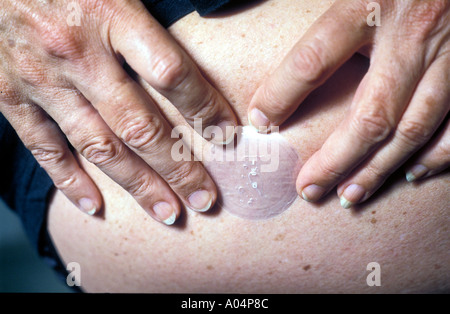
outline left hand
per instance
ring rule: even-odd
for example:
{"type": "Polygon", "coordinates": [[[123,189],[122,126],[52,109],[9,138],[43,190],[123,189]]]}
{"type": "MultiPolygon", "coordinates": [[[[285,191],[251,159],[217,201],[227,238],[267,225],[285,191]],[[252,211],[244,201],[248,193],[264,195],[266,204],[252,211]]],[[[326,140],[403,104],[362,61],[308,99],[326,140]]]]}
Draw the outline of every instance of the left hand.
{"type": "Polygon", "coordinates": [[[417,151],[423,149],[406,175],[409,182],[445,170],[450,164],[450,126],[446,117],[450,108],[450,0],[410,1],[377,0],[381,10],[381,25],[370,27],[367,22],[368,16],[372,11],[368,9],[369,0],[351,0],[335,2],[314,24],[294,47],[276,70],[257,90],[249,106],[249,120],[254,127],[279,125],[291,115],[310,92],[319,86],[356,52],[368,52],[371,60],[370,68],[356,91],[349,114],[323,145],[302,167],[297,180],[297,192],[307,201],[317,201],[337,185],[342,207],[348,208],[366,200],[379,188],[388,177],[417,151]],[[434,134],[436,139],[428,143],[434,134]],[[443,126],[436,135],[439,125],[443,126]]]}

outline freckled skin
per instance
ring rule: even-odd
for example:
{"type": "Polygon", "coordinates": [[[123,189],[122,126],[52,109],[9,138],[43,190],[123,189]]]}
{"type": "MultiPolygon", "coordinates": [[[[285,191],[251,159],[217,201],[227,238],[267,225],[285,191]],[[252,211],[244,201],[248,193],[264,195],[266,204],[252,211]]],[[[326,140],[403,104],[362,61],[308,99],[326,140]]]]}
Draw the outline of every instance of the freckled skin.
{"type": "MultiPolygon", "coordinates": [[[[82,164],[100,187],[106,203],[103,218],[93,218],[84,223],[85,216],[58,192],[53,198],[48,217],[50,233],[64,261],[78,261],[82,268],[82,288],[92,292],[230,292],[248,293],[351,292],[425,292],[450,291],[449,185],[450,177],[448,173],[423,182],[408,185],[403,176],[396,176],[370,201],[352,210],[343,210],[335,194],[316,205],[296,199],[289,209],[269,219],[250,220],[237,217],[215,206],[210,213],[201,214],[185,211],[177,224],[169,228],[151,220],[129,195],[81,158],[82,164]],[[381,287],[368,287],[366,265],[375,261],[381,265],[381,287]]],[[[312,22],[332,3],[327,1],[278,0],[264,2],[245,11],[228,16],[204,19],[193,13],[174,24],[169,30],[200,66],[213,84],[229,99],[242,124],[246,124],[247,106],[258,84],[270,73],[312,22]],[[245,31],[246,38],[239,36],[245,31]]],[[[295,149],[300,161],[304,161],[317,150],[346,114],[353,94],[368,65],[364,58],[356,55],[334,76],[303,103],[297,113],[281,128],[280,133],[295,149]]],[[[173,125],[182,124],[182,118],[165,100],[153,93],[163,112],[173,125]]],[[[225,172],[218,182],[230,180],[225,172]]]]}

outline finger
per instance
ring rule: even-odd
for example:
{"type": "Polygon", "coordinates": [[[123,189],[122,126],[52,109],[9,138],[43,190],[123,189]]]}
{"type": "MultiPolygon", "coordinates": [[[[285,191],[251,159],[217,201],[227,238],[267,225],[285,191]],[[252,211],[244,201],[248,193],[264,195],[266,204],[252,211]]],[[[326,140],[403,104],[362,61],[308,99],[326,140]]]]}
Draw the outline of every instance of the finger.
{"type": "Polygon", "coordinates": [[[406,176],[407,180],[410,182],[421,179],[427,178],[436,174],[440,173],[449,168],[450,164],[450,120],[447,116],[447,120],[443,129],[418,155],[407,169],[406,176]]]}
{"type": "Polygon", "coordinates": [[[279,125],[287,119],[298,107],[310,92],[322,84],[329,77],[363,45],[369,41],[367,25],[364,25],[365,8],[358,2],[351,2],[352,7],[350,11],[346,1],[338,1],[312,25],[302,38],[287,55],[275,71],[256,91],[250,103],[248,110],[249,124],[258,128],[273,125],[279,125]]]}
{"type": "Polygon", "coordinates": [[[172,149],[180,139],[171,138],[171,127],[162,116],[149,96],[141,86],[129,77],[122,67],[116,62],[110,60],[105,62],[110,67],[98,69],[99,74],[96,84],[80,87],[82,91],[89,99],[106,123],[122,142],[126,144],[166,181],[187,207],[199,211],[206,211],[215,203],[217,192],[214,184],[201,163],[194,161],[177,161],[172,156],[172,149]]]}
{"type": "Polygon", "coordinates": [[[370,154],[391,135],[398,123],[422,73],[416,68],[421,69],[420,61],[395,55],[395,50],[388,46],[380,45],[372,57],[372,65],[357,90],[353,100],[349,114],[325,142],[321,149],[314,154],[306,163],[301,170],[297,180],[297,189],[305,200],[314,201],[319,199],[343,179],[370,154]]]}
{"type": "Polygon", "coordinates": [[[36,105],[22,104],[2,111],[26,146],[30,151],[41,166],[48,174],[57,188],[63,192],[78,208],[89,215],[93,215],[99,212],[102,206],[102,197],[96,186],[89,176],[82,170],[69,148],[56,124],[50,120],[46,114],[36,105]]]}
{"type": "Polygon", "coordinates": [[[126,190],[150,216],[168,225],[173,224],[180,213],[180,207],[177,197],[162,179],[140,158],[129,149],[116,137],[93,107],[81,95],[68,92],[63,97],[60,92],[58,102],[48,104],[47,112],[58,122],[62,130],[67,136],[72,145],[90,162],[94,164],[107,175],[126,190]],[[70,115],[64,112],[70,107],[70,115]]]}
{"type": "Polygon", "coordinates": [[[211,125],[220,127],[224,132],[213,139],[215,143],[228,143],[234,138],[233,128],[226,128],[226,126],[237,126],[236,118],[230,106],[224,98],[202,75],[194,63],[169,34],[156,20],[151,17],[143,5],[137,2],[134,7],[128,6],[123,14],[127,17],[120,20],[113,28],[111,34],[111,42],[114,49],[124,57],[128,64],[154,88],[168,99],[171,103],[175,105],[192,127],[195,119],[202,119],[202,130],[211,125]],[[125,28],[121,23],[126,22],[125,28]]]}
{"type": "Polygon", "coordinates": [[[355,204],[367,200],[383,184],[386,179],[418,150],[429,141],[431,137],[436,131],[450,109],[450,89],[448,85],[449,76],[444,66],[448,61],[443,59],[434,62],[427,71],[418,85],[415,92],[392,137],[388,142],[375,152],[373,156],[340,184],[337,191],[343,207],[348,208],[355,204]]]}

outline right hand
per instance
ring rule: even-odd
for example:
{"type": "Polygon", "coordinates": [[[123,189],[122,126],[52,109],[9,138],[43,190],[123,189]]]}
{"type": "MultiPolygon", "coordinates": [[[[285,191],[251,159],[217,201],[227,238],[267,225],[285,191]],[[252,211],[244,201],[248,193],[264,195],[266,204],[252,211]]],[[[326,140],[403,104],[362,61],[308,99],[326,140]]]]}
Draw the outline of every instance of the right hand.
{"type": "Polygon", "coordinates": [[[180,200],[186,207],[201,211],[208,210],[217,198],[215,185],[201,164],[193,161],[175,162],[171,157],[171,148],[177,139],[171,138],[171,128],[145,90],[126,73],[122,65],[126,61],[134,71],[178,108],[187,121],[192,124],[195,118],[202,118],[204,127],[211,125],[236,125],[236,119],[226,100],[207,82],[193,62],[168,33],[147,11],[140,1],[110,1],[88,0],[43,2],[31,0],[21,1],[3,0],[0,11],[0,110],[15,129],[21,139],[60,190],[85,213],[96,214],[102,206],[101,194],[92,180],[80,166],[66,143],[63,133],[77,151],[130,193],[152,217],[167,224],[173,223],[180,214],[180,200]],[[79,26],[70,26],[71,14],[79,14],[79,26]]]}
{"type": "Polygon", "coordinates": [[[323,83],[358,51],[370,57],[370,67],[357,89],[347,114],[321,147],[303,165],[297,179],[297,191],[307,201],[316,202],[336,187],[342,207],[348,208],[366,201],[383,185],[387,178],[421,149],[420,154],[407,173],[408,181],[438,173],[450,166],[448,114],[450,110],[449,66],[450,62],[450,2],[443,0],[426,1],[414,0],[404,1],[378,0],[382,22],[380,26],[370,27],[367,22],[367,15],[373,3],[369,0],[351,0],[335,2],[308,30],[287,55],[279,66],[257,90],[249,106],[250,124],[259,127],[278,126],[294,113],[301,103],[309,94],[323,83]],[[436,136],[439,141],[430,143],[431,136],[436,136]]]}

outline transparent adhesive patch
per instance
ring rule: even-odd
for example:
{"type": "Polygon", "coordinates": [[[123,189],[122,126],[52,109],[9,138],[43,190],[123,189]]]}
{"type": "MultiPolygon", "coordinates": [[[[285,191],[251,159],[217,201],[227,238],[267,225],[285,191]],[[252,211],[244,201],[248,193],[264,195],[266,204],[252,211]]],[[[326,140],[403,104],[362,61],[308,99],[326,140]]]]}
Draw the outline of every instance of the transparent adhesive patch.
{"type": "Polygon", "coordinates": [[[299,169],[299,158],[294,148],[277,131],[269,134],[260,134],[253,127],[237,127],[237,139],[225,147],[210,145],[204,146],[203,163],[218,187],[219,196],[218,204],[224,209],[236,216],[247,219],[266,219],[277,215],[288,209],[295,200],[297,196],[295,184],[299,169]]]}

